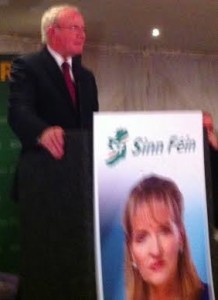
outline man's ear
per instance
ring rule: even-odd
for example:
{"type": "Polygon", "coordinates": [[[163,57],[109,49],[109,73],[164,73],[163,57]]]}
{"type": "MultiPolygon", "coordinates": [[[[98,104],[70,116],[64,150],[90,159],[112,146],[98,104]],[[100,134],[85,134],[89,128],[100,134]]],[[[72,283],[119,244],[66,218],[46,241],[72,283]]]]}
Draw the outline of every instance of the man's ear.
{"type": "Polygon", "coordinates": [[[47,29],[46,33],[48,41],[49,40],[51,40],[53,35],[54,35],[54,31],[56,30],[54,26],[49,26],[47,29]]]}

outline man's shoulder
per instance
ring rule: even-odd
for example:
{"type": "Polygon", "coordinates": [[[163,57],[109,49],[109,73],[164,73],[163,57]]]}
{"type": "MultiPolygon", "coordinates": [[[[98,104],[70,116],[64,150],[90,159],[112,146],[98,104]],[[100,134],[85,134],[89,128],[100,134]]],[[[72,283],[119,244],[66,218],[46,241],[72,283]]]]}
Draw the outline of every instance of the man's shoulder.
{"type": "Polygon", "coordinates": [[[36,64],[40,62],[38,61],[41,61],[44,54],[42,54],[46,51],[43,49],[41,50],[30,53],[16,56],[13,61],[16,63],[17,62],[22,62],[28,64],[36,64]]]}
{"type": "Polygon", "coordinates": [[[83,81],[84,82],[95,82],[95,77],[93,73],[90,69],[85,66],[81,65],[80,70],[76,71],[74,71],[75,77],[79,80],[83,81]]]}
{"type": "Polygon", "coordinates": [[[85,72],[83,73],[89,76],[94,76],[92,71],[87,67],[83,65],[81,65],[82,72],[85,72]]]}
{"type": "Polygon", "coordinates": [[[82,72],[89,74],[91,74],[92,73],[90,69],[82,63],[82,56],[80,55],[78,55],[74,57],[73,60],[73,69],[82,72]]]}

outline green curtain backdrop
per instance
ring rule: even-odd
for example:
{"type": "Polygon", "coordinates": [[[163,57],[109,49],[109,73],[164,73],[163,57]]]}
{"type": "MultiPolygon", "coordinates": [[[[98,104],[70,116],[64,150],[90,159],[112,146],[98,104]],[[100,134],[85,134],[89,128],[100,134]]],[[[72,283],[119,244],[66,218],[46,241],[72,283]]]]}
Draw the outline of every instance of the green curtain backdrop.
{"type": "Polygon", "coordinates": [[[6,272],[18,274],[19,272],[20,250],[20,245],[19,241],[20,237],[19,232],[19,225],[18,204],[14,203],[11,197],[11,189],[20,146],[18,141],[10,129],[7,123],[7,102],[9,89],[8,86],[8,81],[10,74],[11,62],[14,56],[10,55],[0,55],[0,272],[6,272]]]}

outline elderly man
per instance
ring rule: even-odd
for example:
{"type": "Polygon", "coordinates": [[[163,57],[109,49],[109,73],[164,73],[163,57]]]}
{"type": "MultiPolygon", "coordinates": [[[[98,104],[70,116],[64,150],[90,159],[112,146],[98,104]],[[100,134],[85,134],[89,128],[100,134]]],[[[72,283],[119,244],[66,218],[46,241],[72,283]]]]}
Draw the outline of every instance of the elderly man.
{"type": "Polygon", "coordinates": [[[98,110],[97,88],[94,76],[90,71],[81,65],[81,57],[86,37],[84,18],[76,7],[67,5],[62,5],[49,8],[42,16],[41,25],[42,41],[44,45],[43,49],[37,53],[21,56],[14,60],[11,73],[8,118],[9,124],[22,143],[22,151],[17,176],[14,196],[20,201],[21,213],[22,251],[23,299],[77,299],[92,300],[96,299],[95,288],[94,252],[93,248],[92,189],[91,137],[93,117],[93,112],[98,110]]]}
{"type": "Polygon", "coordinates": [[[92,116],[93,112],[98,110],[97,90],[95,79],[92,73],[81,65],[81,57],[86,37],[85,26],[83,17],[76,7],[66,5],[53,7],[47,10],[42,17],[41,26],[42,41],[45,46],[40,52],[15,59],[12,66],[10,89],[8,121],[15,133],[21,141],[24,150],[34,147],[43,147],[56,159],[61,159],[64,154],[64,131],[67,129],[92,129],[92,116]]]}

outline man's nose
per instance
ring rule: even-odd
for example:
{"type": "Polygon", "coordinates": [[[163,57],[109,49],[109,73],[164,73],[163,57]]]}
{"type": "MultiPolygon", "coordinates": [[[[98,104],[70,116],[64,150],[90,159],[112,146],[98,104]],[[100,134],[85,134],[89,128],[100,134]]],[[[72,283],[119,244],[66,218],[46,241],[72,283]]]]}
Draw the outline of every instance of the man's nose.
{"type": "Polygon", "coordinates": [[[77,35],[81,38],[85,38],[86,36],[86,32],[84,28],[80,27],[78,27],[76,33],[77,31],[77,35]]]}

